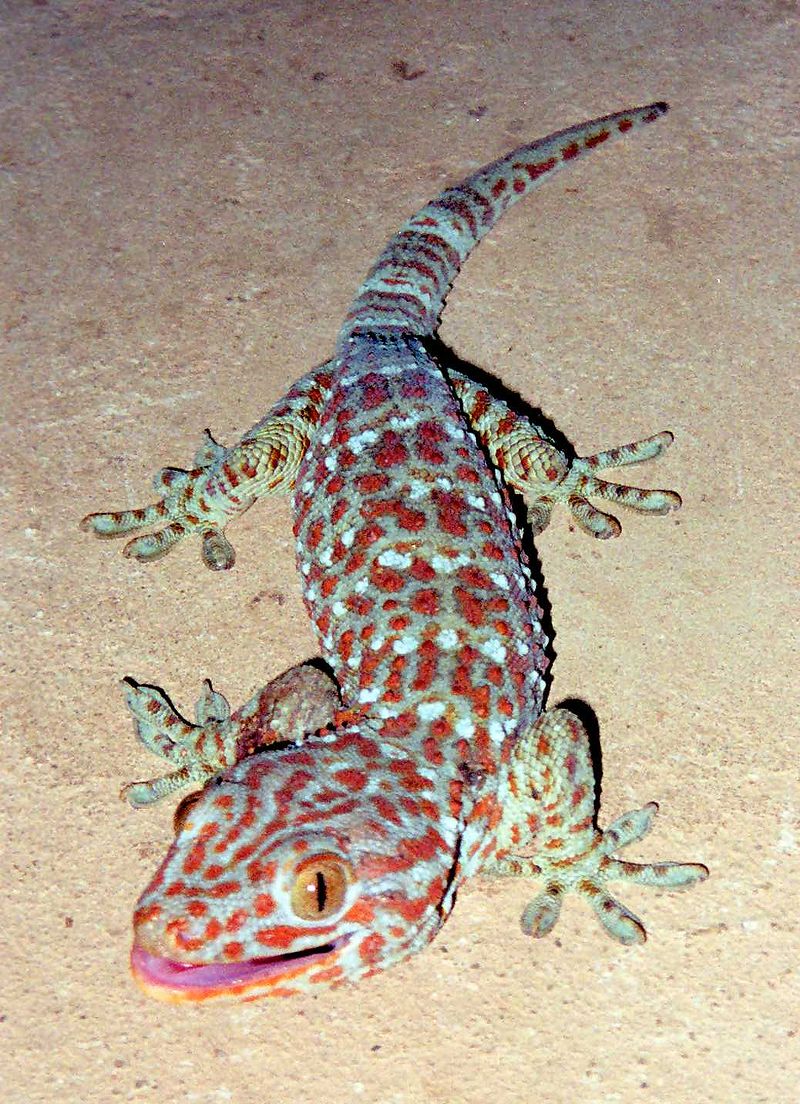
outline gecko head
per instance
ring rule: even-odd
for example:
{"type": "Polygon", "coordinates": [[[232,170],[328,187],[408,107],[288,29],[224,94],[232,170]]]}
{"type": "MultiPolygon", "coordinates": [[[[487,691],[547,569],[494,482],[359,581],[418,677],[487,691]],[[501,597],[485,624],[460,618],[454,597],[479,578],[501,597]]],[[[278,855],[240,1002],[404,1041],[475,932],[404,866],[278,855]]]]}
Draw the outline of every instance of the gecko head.
{"type": "Polygon", "coordinates": [[[176,812],[176,837],[158,872],[136,905],[131,966],[135,979],[150,996],[173,1001],[202,1001],[218,998],[252,999],[319,990],[375,974],[425,946],[437,932],[453,899],[459,820],[437,800],[434,785],[406,755],[390,755],[374,740],[353,728],[294,747],[262,752],[245,759],[180,804],[176,812]]]}

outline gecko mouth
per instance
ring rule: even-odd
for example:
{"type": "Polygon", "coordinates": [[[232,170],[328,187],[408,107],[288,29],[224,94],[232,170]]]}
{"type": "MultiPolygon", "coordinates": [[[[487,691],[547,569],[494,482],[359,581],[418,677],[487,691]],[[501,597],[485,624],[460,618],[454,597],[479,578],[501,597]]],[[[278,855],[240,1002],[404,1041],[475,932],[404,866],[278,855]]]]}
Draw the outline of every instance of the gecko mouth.
{"type": "Polygon", "coordinates": [[[135,943],[132,949],[130,963],[133,977],[144,991],[158,999],[170,1001],[200,1001],[228,996],[238,998],[246,997],[254,989],[253,996],[287,995],[292,991],[291,978],[306,971],[311,963],[321,963],[332,959],[348,940],[344,937],[310,949],[230,963],[188,964],[151,954],[135,943]],[[282,980],[290,983],[285,987],[281,986],[282,980]]]}

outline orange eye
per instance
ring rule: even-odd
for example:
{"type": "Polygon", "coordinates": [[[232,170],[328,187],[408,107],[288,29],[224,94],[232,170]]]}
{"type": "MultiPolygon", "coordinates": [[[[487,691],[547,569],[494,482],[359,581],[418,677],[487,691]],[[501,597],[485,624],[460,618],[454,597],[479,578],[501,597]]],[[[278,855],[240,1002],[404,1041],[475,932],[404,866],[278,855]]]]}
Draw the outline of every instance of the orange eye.
{"type": "Polygon", "coordinates": [[[192,809],[199,800],[203,791],[199,790],[185,796],[176,807],[173,814],[173,828],[176,835],[184,828],[188,819],[192,809]]]}
{"type": "Polygon", "coordinates": [[[292,909],[297,916],[304,920],[318,920],[325,919],[340,910],[344,902],[348,885],[352,877],[352,873],[348,865],[334,856],[319,855],[303,861],[297,869],[290,895],[292,909]]]}

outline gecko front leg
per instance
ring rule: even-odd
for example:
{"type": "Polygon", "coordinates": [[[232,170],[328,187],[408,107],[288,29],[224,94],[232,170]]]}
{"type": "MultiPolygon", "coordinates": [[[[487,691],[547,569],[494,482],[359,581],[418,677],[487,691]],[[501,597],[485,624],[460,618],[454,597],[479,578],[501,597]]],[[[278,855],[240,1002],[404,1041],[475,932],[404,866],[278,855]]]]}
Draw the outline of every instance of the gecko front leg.
{"type": "Polygon", "coordinates": [[[289,669],[260,690],[233,715],[225,696],[212,689],[210,681],[205,681],[202,695],[197,703],[195,724],[185,720],[172,705],[165,693],[154,686],[141,685],[130,679],[125,680],[127,706],[133,716],[137,738],[148,750],[170,762],[176,768],[162,777],[127,784],[121,791],[121,797],[135,807],[149,805],[193,783],[202,785],[240,760],[275,742],[298,742],[329,724],[340,704],[339,689],[329,674],[313,664],[301,664],[289,669]]]}
{"type": "Polygon", "coordinates": [[[496,857],[486,872],[508,876],[529,876],[541,880],[544,888],[522,913],[523,932],[540,938],[549,933],[558,919],[565,894],[574,892],[589,903],[607,934],[623,944],[643,943],[647,935],[643,923],[607,891],[608,883],[616,881],[670,889],[690,886],[709,877],[704,864],[663,861],[639,864],[614,858],[615,852],[642,838],[650,829],[659,806],[653,802],[620,817],[603,831],[595,825],[594,779],[588,734],[579,718],[562,707],[543,714],[515,747],[505,780],[502,821],[498,830],[496,857]]]}

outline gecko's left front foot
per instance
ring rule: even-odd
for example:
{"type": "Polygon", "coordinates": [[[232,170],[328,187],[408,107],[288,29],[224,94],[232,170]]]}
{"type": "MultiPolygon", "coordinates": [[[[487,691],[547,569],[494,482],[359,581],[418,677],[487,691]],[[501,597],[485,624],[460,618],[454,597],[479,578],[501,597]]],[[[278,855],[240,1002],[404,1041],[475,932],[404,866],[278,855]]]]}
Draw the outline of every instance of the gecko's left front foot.
{"type": "Polygon", "coordinates": [[[509,769],[508,794],[504,801],[498,858],[488,871],[502,875],[534,877],[545,884],[541,892],[524,910],[521,921],[524,933],[540,938],[550,932],[558,919],[565,894],[574,893],[586,899],[609,936],[624,944],[643,943],[647,935],[640,919],[608,893],[607,884],[614,881],[671,889],[687,887],[707,879],[709,871],[703,864],[664,861],[640,864],[613,858],[617,851],[642,838],[650,829],[659,806],[653,802],[618,818],[604,831],[594,826],[594,782],[587,733],[579,718],[563,708],[543,714],[525,738],[516,746],[509,769]],[[517,853],[534,847],[534,856],[517,853]]]}

